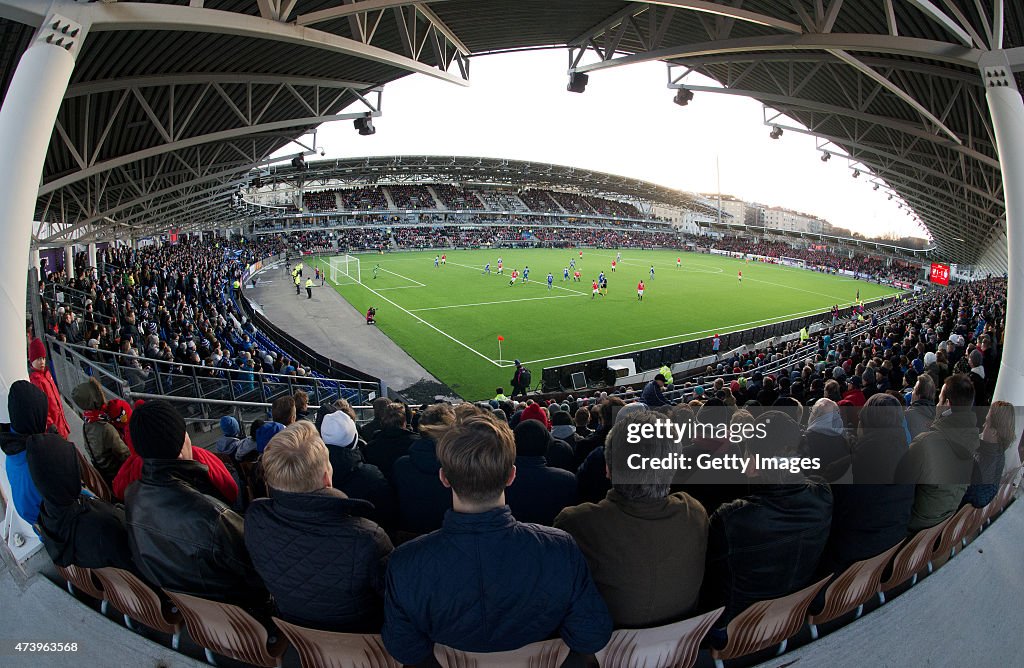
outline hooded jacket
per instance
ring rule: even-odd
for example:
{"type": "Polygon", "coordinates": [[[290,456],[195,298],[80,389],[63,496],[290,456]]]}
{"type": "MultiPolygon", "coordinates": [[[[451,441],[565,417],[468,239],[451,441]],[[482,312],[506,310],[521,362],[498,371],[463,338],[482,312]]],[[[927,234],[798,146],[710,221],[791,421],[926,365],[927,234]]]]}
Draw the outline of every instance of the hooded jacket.
{"type": "Polygon", "coordinates": [[[385,567],[393,547],[385,532],[364,515],[373,508],[365,501],[347,498],[336,490],[328,488],[314,493],[287,493],[271,490],[269,498],[255,500],[247,511],[245,522],[245,541],[257,570],[273,595],[279,615],[287,621],[306,627],[339,632],[378,632],[383,619],[383,587],[385,567]]]}
{"type": "Polygon", "coordinates": [[[927,399],[919,399],[912,402],[905,414],[906,419],[911,438],[915,438],[922,433],[930,430],[936,415],[936,407],[935,402],[927,399]]]}
{"type": "Polygon", "coordinates": [[[361,514],[380,525],[389,528],[393,527],[397,521],[398,507],[394,491],[387,480],[376,466],[365,463],[361,450],[357,446],[345,447],[334,445],[327,445],[331,465],[333,469],[332,486],[343,492],[352,499],[366,500],[372,507],[361,514]]]}
{"type": "Polygon", "coordinates": [[[931,431],[924,432],[914,439],[907,454],[901,461],[896,474],[897,482],[916,485],[914,504],[907,532],[912,533],[934,526],[955,513],[971,481],[974,465],[974,456],[980,442],[975,413],[970,409],[948,411],[934,422],[931,431]]]}
{"type": "Polygon", "coordinates": [[[104,410],[105,401],[101,387],[93,378],[88,381],[73,388],[72,397],[74,401],[84,413],[83,433],[85,442],[85,447],[94,465],[109,485],[113,482],[122,465],[130,457],[130,452],[114,426],[110,423],[104,410]]]}
{"type": "Polygon", "coordinates": [[[268,599],[267,591],[252,565],[243,537],[243,519],[224,503],[210,495],[213,491],[206,466],[194,460],[151,459],[144,461],[141,478],[126,491],[126,516],[133,558],[146,580],[165,589],[232,603],[247,607],[263,607],[268,599]]]}
{"type": "MultiPolygon", "coordinates": [[[[210,493],[229,504],[234,504],[239,492],[238,484],[227,469],[223,462],[213,453],[197,446],[193,446],[193,459],[207,468],[207,475],[214,488],[210,493]]],[[[114,496],[118,499],[124,499],[129,485],[141,478],[145,461],[137,454],[133,452],[123,465],[114,479],[112,489],[114,496]]]]}
{"type": "Polygon", "coordinates": [[[388,427],[379,430],[368,443],[364,451],[365,460],[379,469],[389,481],[393,481],[393,468],[396,461],[409,453],[410,447],[419,439],[418,435],[408,430],[395,427],[388,427]]]}
{"type": "Polygon", "coordinates": [[[57,388],[47,367],[42,370],[32,369],[29,374],[29,381],[44,392],[47,398],[48,405],[47,418],[47,428],[53,427],[62,438],[66,440],[70,432],[70,427],[65,417],[63,404],[57,388]]]}
{"type": "Polygon", "coordinates": [[[441,466],[436,454],[436,442],[429,438],[421,438],[412,444],[407,455],[400,458],[395,462],[393,476],[397,493],[399,510],[399,528],[414,533],[426,533],[439,529],[442,525],[445,514],[452,506],[452,492],[440,482],[438,472],[441,466]]]}
{"type": "Polygon", "coordinates": [[[994,498],[998,491],[1005,464],[1004,448],[1000,444],[982,440],[976,453],[971,484],[966,491],[960,505],[970,504],[977,508],[983,508],[994,498]]]}
{"type": "Polygon", "coordinates": [[[28,381],[18,380],[11,385],[8,397],[8,406],[11,423],[0,434],[0,448],[6,456],[5,466],[9,483],[12,491],[12,502],[17,513],[28,523],[34,525],[38,517],[42,497],[33,480],[28,467],[26,451],[30,439],[41,438],[46,428],[47,412],[47,401],[44,393],[28,381]]]}
{"type": "Polygon", "coordinates": [[[123,508],[82,493],[81,473],[75,446],[54,434],[49,434],[30,440],[26,451],[28,467],[43,499],[36,526],[42,542],[53,563],[63,567],[74,565],[87,568],[115,567],[131,571],[136,571],[131,555],[123,508]]]}

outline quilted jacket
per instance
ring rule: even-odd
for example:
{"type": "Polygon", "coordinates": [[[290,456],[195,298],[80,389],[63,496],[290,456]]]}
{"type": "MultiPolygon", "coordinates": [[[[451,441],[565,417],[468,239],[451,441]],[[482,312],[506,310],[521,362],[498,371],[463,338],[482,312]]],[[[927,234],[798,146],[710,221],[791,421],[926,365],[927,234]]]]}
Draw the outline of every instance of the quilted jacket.
{"type": "Polygon", "coordinates": [[[310,628],[343,632],[379,632],[382,619],[382,599],[384,571],[393,547],[385,532],[376,524],[362,516],[374,509],[367,501],[347,498],[335,489],[328,488],[314,493],[287,493],[271,490],[270,498],[255,500],[248,509],[245,520],[245,542],[255,566],[274,598],[280,616],[286,621],[310,628]]]}

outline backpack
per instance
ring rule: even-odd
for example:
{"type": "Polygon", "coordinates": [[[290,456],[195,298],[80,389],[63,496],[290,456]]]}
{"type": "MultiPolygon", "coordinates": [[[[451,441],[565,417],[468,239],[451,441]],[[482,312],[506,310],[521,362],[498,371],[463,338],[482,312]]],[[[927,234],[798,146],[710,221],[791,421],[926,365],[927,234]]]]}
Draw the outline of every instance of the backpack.
{"type": "Polygon", "coordinates": [[[520,376],[520,380],[523,387],[530,387],[532,383],[532,375],[529,369],[523,367],[522,372],[520,376]]]}

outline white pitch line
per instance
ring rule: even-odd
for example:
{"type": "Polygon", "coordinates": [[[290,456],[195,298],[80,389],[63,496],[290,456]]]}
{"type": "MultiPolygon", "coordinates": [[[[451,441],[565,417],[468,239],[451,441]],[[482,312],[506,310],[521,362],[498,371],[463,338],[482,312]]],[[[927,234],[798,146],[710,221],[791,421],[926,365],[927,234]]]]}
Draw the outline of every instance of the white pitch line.
{"type": "Polygon", "coordinates": [[[459,304],[419,308],[409,310],[412,312],[418,312],[457,308],[471,307],[485,305],[495,305],[516,302],[564,298],[583,297],[587,295],[581,293],[569,295],[554,295],[542,297],[534,297],[513,299],[494,301],[463,304],[459,304]]]}
{"type": "Polygon", "coordinates": [[[416,280],[403,275],[380,266],[380,270],[394,275],[399,277],[405,280],[416,284],[416,286],[407,286],[410,287],[427,287],[426,285],[416,280]]]}
{"type": "Polygon", "coordinates": [[[363,283],[357,283],[362,287],[403,312],[447,338],[494,365],[501,368],[499,364],[490,358],[435,326],[393,301],[389,299],[376,290],[370,288],[363,283]]]}

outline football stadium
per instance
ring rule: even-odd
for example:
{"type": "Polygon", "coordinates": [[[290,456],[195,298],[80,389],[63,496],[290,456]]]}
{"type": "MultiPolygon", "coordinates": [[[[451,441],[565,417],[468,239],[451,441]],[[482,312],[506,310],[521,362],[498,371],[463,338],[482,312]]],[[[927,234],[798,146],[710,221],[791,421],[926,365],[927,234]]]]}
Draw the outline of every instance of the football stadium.
{"type": "Polygon", "coordinates": [[[1024,506],[1017,506],[1024,450],[1024,8],[1006,0],[517,2],[498,0],[0,0],[0,127],[3,240],[0,386],[0,638],[3,666],[531,667],[690,668],[766,666],[1017,665],[1024,646],[1016,620],[1024,506]]]}

